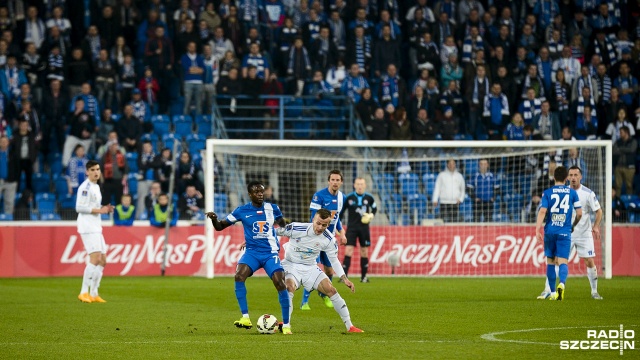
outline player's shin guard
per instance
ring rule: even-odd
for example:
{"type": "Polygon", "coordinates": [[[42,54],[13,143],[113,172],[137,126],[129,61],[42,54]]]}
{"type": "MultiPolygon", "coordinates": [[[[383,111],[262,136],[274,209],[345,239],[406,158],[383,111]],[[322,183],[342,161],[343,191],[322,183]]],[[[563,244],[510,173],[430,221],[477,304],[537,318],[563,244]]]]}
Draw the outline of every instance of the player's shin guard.
{"type": "Polygon", "coordinates": [[[343,269],[345,273],[345,275],[348,275],[348,273],[351,263],[351,256],[346,256],[345,254],[345,256],[342,263],[343,269]]]}
{"type": "Polygon", "coordinates": [[[80,294],[88,293],[92,282],[92,277],[95,270],[96,265],[94,265],[90,263],[88,263],[85,268],[84,272],[82,285],[80,294]]]}
{"type": "Polygon", "coordinates": [[[550,292],[554,293],[556,290],[556,278],[555,265],[551,264],[547,264],[547,277],[550,289],[550,292]]]}
{"type": "Polygon", "coordinates": [[[369,262],[368,258],[362,258],[360,259],[361,271],[361,278],[362,278],[366,277],[368,270],[369,262]]]}
{"type": "Polygon", "coordinates": [[[290,320],[289,318],[291,313],[290,295],[289,294],[287,290],[286,289],[284,290],[278,291],[278,294],[279,302],[281,306],[283,322],[284,324],[288,324],[290,320]]]}
{"type": "Polygon", "coordinates": [[[235,282],[235,292],[238,303],[241,311],[243,315],[248,313],[248,307],[247,300],[246,295],[247,297],[247,292],[245,282],[235,282]]]}
{"type": "Polygon", "coordinates": [[[303,305],[307,303],[308,303],[309,298],[310,294],[310,292],[305,289],[304,289],[303,293],[302,304],[303,305]]]}
{"type": "Polygon", "coordinates": [[[104,267],[100,265],[96,265],[92,276],[91,282],[91,286],[90,295],[94,297],[98,295],[98,291],[102,277],[103,273],[104,267]]]}
{"type": "Polygon", "coordinates": [[[566,264],[560,264],[559,267],[559,282],[565,284],[568,276],[568,265],[566,264]]]}
{"type": "Polygon", "coordinates": [[[339,293],[337,293],[330,298],[334,306],[334,308],[341,318],[346,327],[347,331],[353,325],[350,318],[350,314],[347,306],[345,300],[341,297],[339,293]]]}
{"type": "Polygon", "coordinates": [[[593,293],[597,293],[597,282],[598,280],[597,269],[595,266],[592,268],[587,267],[587,273],[588,277],[591,287],[591,292],[593,293]]]}

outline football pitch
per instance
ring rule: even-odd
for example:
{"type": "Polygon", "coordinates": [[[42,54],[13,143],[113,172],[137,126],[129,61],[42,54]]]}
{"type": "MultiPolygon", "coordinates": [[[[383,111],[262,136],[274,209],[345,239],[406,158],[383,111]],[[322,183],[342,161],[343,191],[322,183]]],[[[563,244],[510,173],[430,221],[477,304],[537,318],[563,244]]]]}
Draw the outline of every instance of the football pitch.
{"type": "MultiPolygon", "coordinates": [[[[310,298],[311,311],[299,311],[302,289],[295,293],[292,323],[293,336],[261,335],[255,330],[236,329],[232,324],[240,315],[234,294],[233,277],[221,277],[213,279],[174,277],[104,277],[100,294],[109,302],[105,304],[82,304],[77,299],[81,278],[72,278],[0,279],[0,359],[72,359],[93,358],[116,359],[410,359],[529,359],[640,358],[640,278],[619,277],[598,282],[603,301],[591,300],[587,278],[569,278],[565,300],[561,302],[535,300],[543,287],[543,278],[373,278],[369,284],[356,283],[356,292],[352,295],[343,284],[335,284],[349,307],[354,324],[364,330],[364,334],[347,334],[338,314],[325,306],[315,293],[310,298]],[[560,350],[560,340],[587,340],[587,330],[619,330],[621,325],[635,333],[634,350],[585,350],[560,350]]],[[[247,280],[249,309],[253,323],[263,312],[282,318],[273,284],[265,276],[247,280]]]]}

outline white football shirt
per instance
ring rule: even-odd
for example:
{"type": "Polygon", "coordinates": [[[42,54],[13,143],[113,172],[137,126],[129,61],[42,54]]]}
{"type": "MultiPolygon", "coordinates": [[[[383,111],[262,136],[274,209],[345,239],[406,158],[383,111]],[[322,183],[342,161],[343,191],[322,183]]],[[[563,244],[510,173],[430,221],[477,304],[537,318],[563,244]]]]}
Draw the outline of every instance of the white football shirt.
{"type": "Polygon", "coordinates": [[[76,211],[78,212],[77,225],[78,233],[102,233],[101,218],[101,214],[92,214],[91,209],[101,208],[102,197],[99,185],[97,183],[93,183],[87,178],[78,188],[76,204],[76,211]]]}
{"type": "Polygon", "coordinates": [[[601,207],[595,193],[590,189],[582,185],[576,191],[582,205],[582,209],[583,213],[581,218],[571,235],[572,239],[577,239],[592,238],[592,227],[591,218],[601,207]]]}
{"type": "Polygon", "coordinates": [[[289,237],[289,242],[284,245],[285,253],[284,259],[292,263],[313,266],[317,266],[317,258],[321,251],[325,251],[338,278],[345,274],[338,257],[338,245],[333,235],[328,229],[319,235],[315,234],[312,223],[298,223],[294,222],[283,228],[276,229],[277,235],[289,237]]]}

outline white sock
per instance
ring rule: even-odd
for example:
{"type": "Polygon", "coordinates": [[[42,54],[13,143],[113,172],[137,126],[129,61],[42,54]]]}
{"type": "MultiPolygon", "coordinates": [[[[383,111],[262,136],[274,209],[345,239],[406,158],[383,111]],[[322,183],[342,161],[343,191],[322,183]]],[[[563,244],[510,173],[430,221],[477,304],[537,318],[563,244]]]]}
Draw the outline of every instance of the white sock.
{"type": "Polygon", "coordinates": [[[91,283],[92,276],[94,272],[96,265],[94,265],[90,263],[88,263],[85,268],[83,278],[81,290],[80,294],[88,293],[89,291],[89,287],[91,283]]]}
{"type": "Polygon", "coordinates": [[[249,318],[249,314],[247,313],[248,314],[243,314],[243,318],[249,318]]]}
{"type": "Polygon", "coordinates": [[[349,311],[345,301],[338,293],[329,298],[330,299],[336,311],[340,316],[348,331],[352,325],[353,327],[350,317],[349,311]]]}
{"type": "Polygon", "coordinates": [[[294,293],[292,292],[288,292],[289,300],[289,322],[284,324],[282,325],[289,328],[291,320],[293,309],[293,303],[294,293]]]}
{"type": "Polygon", "coordinates": [[[597,293],[597,282],[598,278],[597,273],[597,269],[596,267],[590,268],[588,266],[587,270],[587,274],[591,287],[591,292],[593,293],[597,293]]]}
{"type": "Polygon", "coordinates": [[[90,296],[94,297],[99,295],[98,291],[102,277],[103,273],[104,267],[100,265],[96,265],[92,276],[90,296]]]}

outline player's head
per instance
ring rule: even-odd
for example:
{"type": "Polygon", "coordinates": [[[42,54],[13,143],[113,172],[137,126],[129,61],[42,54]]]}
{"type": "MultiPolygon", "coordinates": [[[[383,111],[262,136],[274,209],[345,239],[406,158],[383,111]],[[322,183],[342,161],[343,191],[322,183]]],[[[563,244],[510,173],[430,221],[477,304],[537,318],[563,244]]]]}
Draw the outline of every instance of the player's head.
{"type": "Polygon", "coordinates": [[[340,170],[335,170],[335,169],[330,171],[327,179],[329,185],[329,189],[335,192],[336,191],[340,188],[343,182],[343,176],[340,170]]]}
{"type": "Polygon", "coordinates": [[[87,162],[86,167],[86,174],[90,180],[90,181],[95,183],[96,182],[100,179],[101,174],[100,165],[97,161],[93,160],[91,160],[87,162]]]}
{"type": "Polygon", "coordinates": [[[129,194],[123,194],[121,197],[121,205],[125,207],[127,207],[131,205],[132,200],[132,196],[129,194]]]}
{"type": "Polygon", "coordinates": [[[358,194],[362,195],[365,191],[366,187],[366,183],[365,179],[361,177],[357,177],[354,182],[354,188],[357,194],[358,194]]]}
{"type": "Polygon", "coordinates": [[[576,188],[578,188],[581,182],[582,178],[582,172],[579,166],[571,166],[568,171],[568,178],[570,182],[571,187],[576,188]]]}
{"type": "Polygon", "coordinates": [[[258,181],[251,181],[247,186],[248,193],[251,200],[254,205],[262,206],[263,201],[264,199],[264,195],[265,187],[262,182],[258,181]]]}
{"type": "Polygon", "coordinates": [[[313,229],[316,234],[320,234],[326,230],[330,224],[331,220],[331,212],[328,210],[323,208],[318,210],[314,216],[312,223],[313,223],[313,229]]]}
{"type": "Polygon", "coordinates": [[[568,172],[566,167],[562,166],[557,166],[555,170],[554,171],[554,179],[556,183],[560,183],[564,184],[566,181],[568,176],[568,172]]]}

